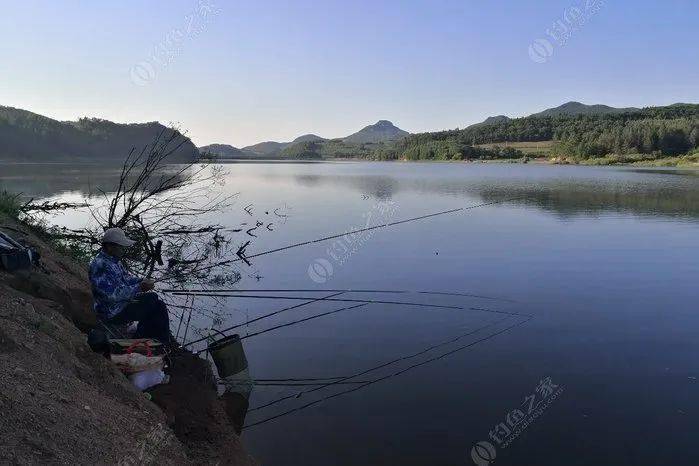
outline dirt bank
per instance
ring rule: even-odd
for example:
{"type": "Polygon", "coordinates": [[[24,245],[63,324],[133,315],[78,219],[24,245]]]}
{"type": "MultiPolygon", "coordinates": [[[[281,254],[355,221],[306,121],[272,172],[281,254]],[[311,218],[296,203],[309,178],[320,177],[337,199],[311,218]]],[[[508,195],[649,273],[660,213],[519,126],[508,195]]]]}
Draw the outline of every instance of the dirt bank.
{"type": "Polygon", "coordinates": [[[106,359],[90,350],[83,332],[95,324],[85,268],[56,252],[32,229],[0,214],[0,229],[37,249],[42,256],[42,267],[23,274],[8,274],[0,269],[0,407],[3,417],[0,427],[0,464],[38,464],[53,463],[80,464],[218,464],[251,465],[255,463],[245,452],[216,392],[208,362],[187,353],[181,353],[173,364],[172,384],[152,390],[153,402],[131,386],[129,381],[106,359]]]}

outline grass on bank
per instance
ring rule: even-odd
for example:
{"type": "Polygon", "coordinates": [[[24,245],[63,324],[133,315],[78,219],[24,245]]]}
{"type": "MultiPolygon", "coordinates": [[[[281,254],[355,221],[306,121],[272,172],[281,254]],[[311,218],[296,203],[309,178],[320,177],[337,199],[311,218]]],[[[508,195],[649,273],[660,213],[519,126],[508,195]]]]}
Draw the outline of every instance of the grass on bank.
{"type": "Polygon", "coordinates": [[[0,193],[0,212],[14,219],[19,219],[21,212],[22,204],[19,199],[20,195],[11,193],[3,189],[0,193]]]}
{"type": "Polygon", "coordinates": [[[576,164],[592,166],[625,165],[647,166],[668,167],[690,167],[699,165],[699,149],[687,154],[678,156],[666,156],[659,154],[609,154],[604,156],[592,158],[564,157],[558,157],[550,159],[551,162],[565,164],[576,164]]]}
{"type": "Polygon", "coordinates": [[[48,244],[51,248],[61,254],[66,256],[79,263],[88,263],[93,254],[92,248],[86,243],[75,240],[66,239],[60,228],[56,226],[51,226],[43,219],[36,215],[30,215],[22,210],[23,204],[20,199],[20,194],[11,193],[3,189],[0,193],[0,220],[3,215],[13,220],[21,223],[27,226],[35,234],[48,244]]]}

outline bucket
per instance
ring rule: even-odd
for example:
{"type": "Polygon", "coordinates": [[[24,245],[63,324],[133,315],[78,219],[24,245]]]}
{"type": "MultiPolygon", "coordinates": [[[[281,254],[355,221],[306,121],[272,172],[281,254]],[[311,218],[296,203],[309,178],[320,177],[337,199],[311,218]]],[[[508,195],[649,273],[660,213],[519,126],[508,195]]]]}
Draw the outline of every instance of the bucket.
{"type": "Polygon", "coordinates": [[[215,341],[207,347],[213,359],[219,374],[219,378],[225,378],[238,373],[248,368],[248,363],[239,335],[235,334],[215,341]]]}

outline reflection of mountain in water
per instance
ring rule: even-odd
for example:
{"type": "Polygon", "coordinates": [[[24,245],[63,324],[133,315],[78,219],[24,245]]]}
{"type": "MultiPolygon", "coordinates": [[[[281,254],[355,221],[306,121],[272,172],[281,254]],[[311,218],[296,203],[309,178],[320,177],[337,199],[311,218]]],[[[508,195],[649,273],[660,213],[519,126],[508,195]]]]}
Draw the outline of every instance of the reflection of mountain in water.
{"type": "Polygon", "coordinates": [[[399,188],[399,181],[394,178],[386,176],[364,176],[360,177],[354,176],[300,175],[296,175],[293,180],[300,185],[308,187],[315,187],[332,185],[339,186],[348,186],[376,199],[383,200],[391,199],[393,195],[399,188]]]}
{"type": "Polygon", "coordinates": [[[528,188],[524,186],[514,189],[492,188],[484,187],[478,194],[486,201],[522,196],[513,202],[539,208],[566,217],[582,215],[597,215],[611,212],[644,216],[699,217],[699,189],[668,189],[661,186],[649,186],[637,185],[631,186],[597,185],[598,186],[569,184],[570,185],[553,185],[528,188]]]}
{"type": "Polygon", "coordinates": [[[625,175],[617,179],[602,176],[598,179],[588,178],[553,178],[531,179],[522,177],[464,178],[401,178],[379,175],[348,176],[344,175],[299,175],[294,177],[295,182],[308,187],[341,186],[355,190],[378,199],[389,199],[400,192],[411,192],[456,197],[467,197],[488,202],[504,199],[518,198],[512,202],[535,207],[567,217],[578,215],[595,215],[612,212],[646,216],[685,216],[695,218],[699,217],[699,184],[697,180],[697,172],[672,170],[629,170],[616,173],[625,175]]]}
{"type": "Polygon", "coordinates": [[[113,192],[117,187],[121,169],[121,165],[89,164],[4,164],[0,173],[0,189],[15,193],[21,193],[23,198],[32,198],[36,199],[55,196],[62,193],[73,192],[85,195],[103,192],[113,192]]]}
{"type": "MultiPolygon", "coordinates": [[[[481,170],[444,173],[436,176],[423,166],[415,165],[414,171],[387,174],[361,173],[309,173],[299,174],[277,173],[262,173],[253,176],[268,182],[278,179],[290,179],[299,185],[312,189],[345,188],[382,200],[390,199],[401,192],[459,198],[469,203],[488,202],[500,199],[519,198],[513,202],[534,207],[566,217],[580,215],[597,215],[607,213],[624,213],[643,216],[663,216],[699,218],[699,172],[687,170],[637,169],[579,169],[575,167],[562,167],[558,170],[547,167],[533,167],[525,169],[519,166],[486,168],[481,170]]],[[[110,193],[116,186],[120,167],[113,166],[62,164],[10,164],[4,165],[0,177],[0,189],[24,193],[25,197],[42,198],[66,192],[94,193],[100,190],[110,193]]]]}

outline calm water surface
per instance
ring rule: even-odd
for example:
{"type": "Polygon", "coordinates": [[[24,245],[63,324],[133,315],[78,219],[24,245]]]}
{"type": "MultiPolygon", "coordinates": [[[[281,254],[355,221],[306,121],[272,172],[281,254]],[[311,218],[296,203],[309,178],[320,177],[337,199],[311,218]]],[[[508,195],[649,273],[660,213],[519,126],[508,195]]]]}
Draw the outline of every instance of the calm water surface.
{"type": "MultiPolygon", "coordinates": [[[[488,441],[480,453],[501,465],[664,464],[699,464],[695,438],[699,423],[699,327],[698,298],[699,177],[692,171],[512,165],[361,163],[322,163],[318,164],[230,164],[224,191],[241,194],[223,222],[234,228],[260,221],[265,225],[249,247],[248,254],[381,223],[510,198],[515,200],[364,233],[342,243],[327,241],[255,258],[251,267],[242,267],[242,288],[413,290],[468,293],[509,300],[444,295],[347,293],[350,299],[375,299],[454,306],[462,309],[376,304],[332,314],[248,339],[245,347],[254,379],[343,377],[402,357],[406,359],[352,379],[371,383],[329,387],[247,413],[248,424],[292,412],[244,431],[243,438],[250,452],[264,464],[343,465],[369,464],[444,465],[474,464],[471,453],[477,442],[488,441]],[[490,312],[484,310],[532,315],[533,319],[490,312]],[[303,409],[310,402],[355,389],[303,409]]],[[[0,186],[34,197],[80,198],[93,185],[108,187],[115,173],[100,167],[14,165],[2,167],[0,186]]],[[[300,302],[275,299],[232,299],[227,302],[224,327],[300,302]]],[[[347,306],[323,301],[242,328],[242,335],[347,306]]],[[[257,386],[252,393],[251,408],[313,387],[257,386]]],[[[85,212],[56,218],[55,222],[76,226],[87,219],[85,212]]],[[[322,292],[276,293],[320,298],[322,292]]],[[[211,325],[202,317],[197,325],[211,325]]]]}

